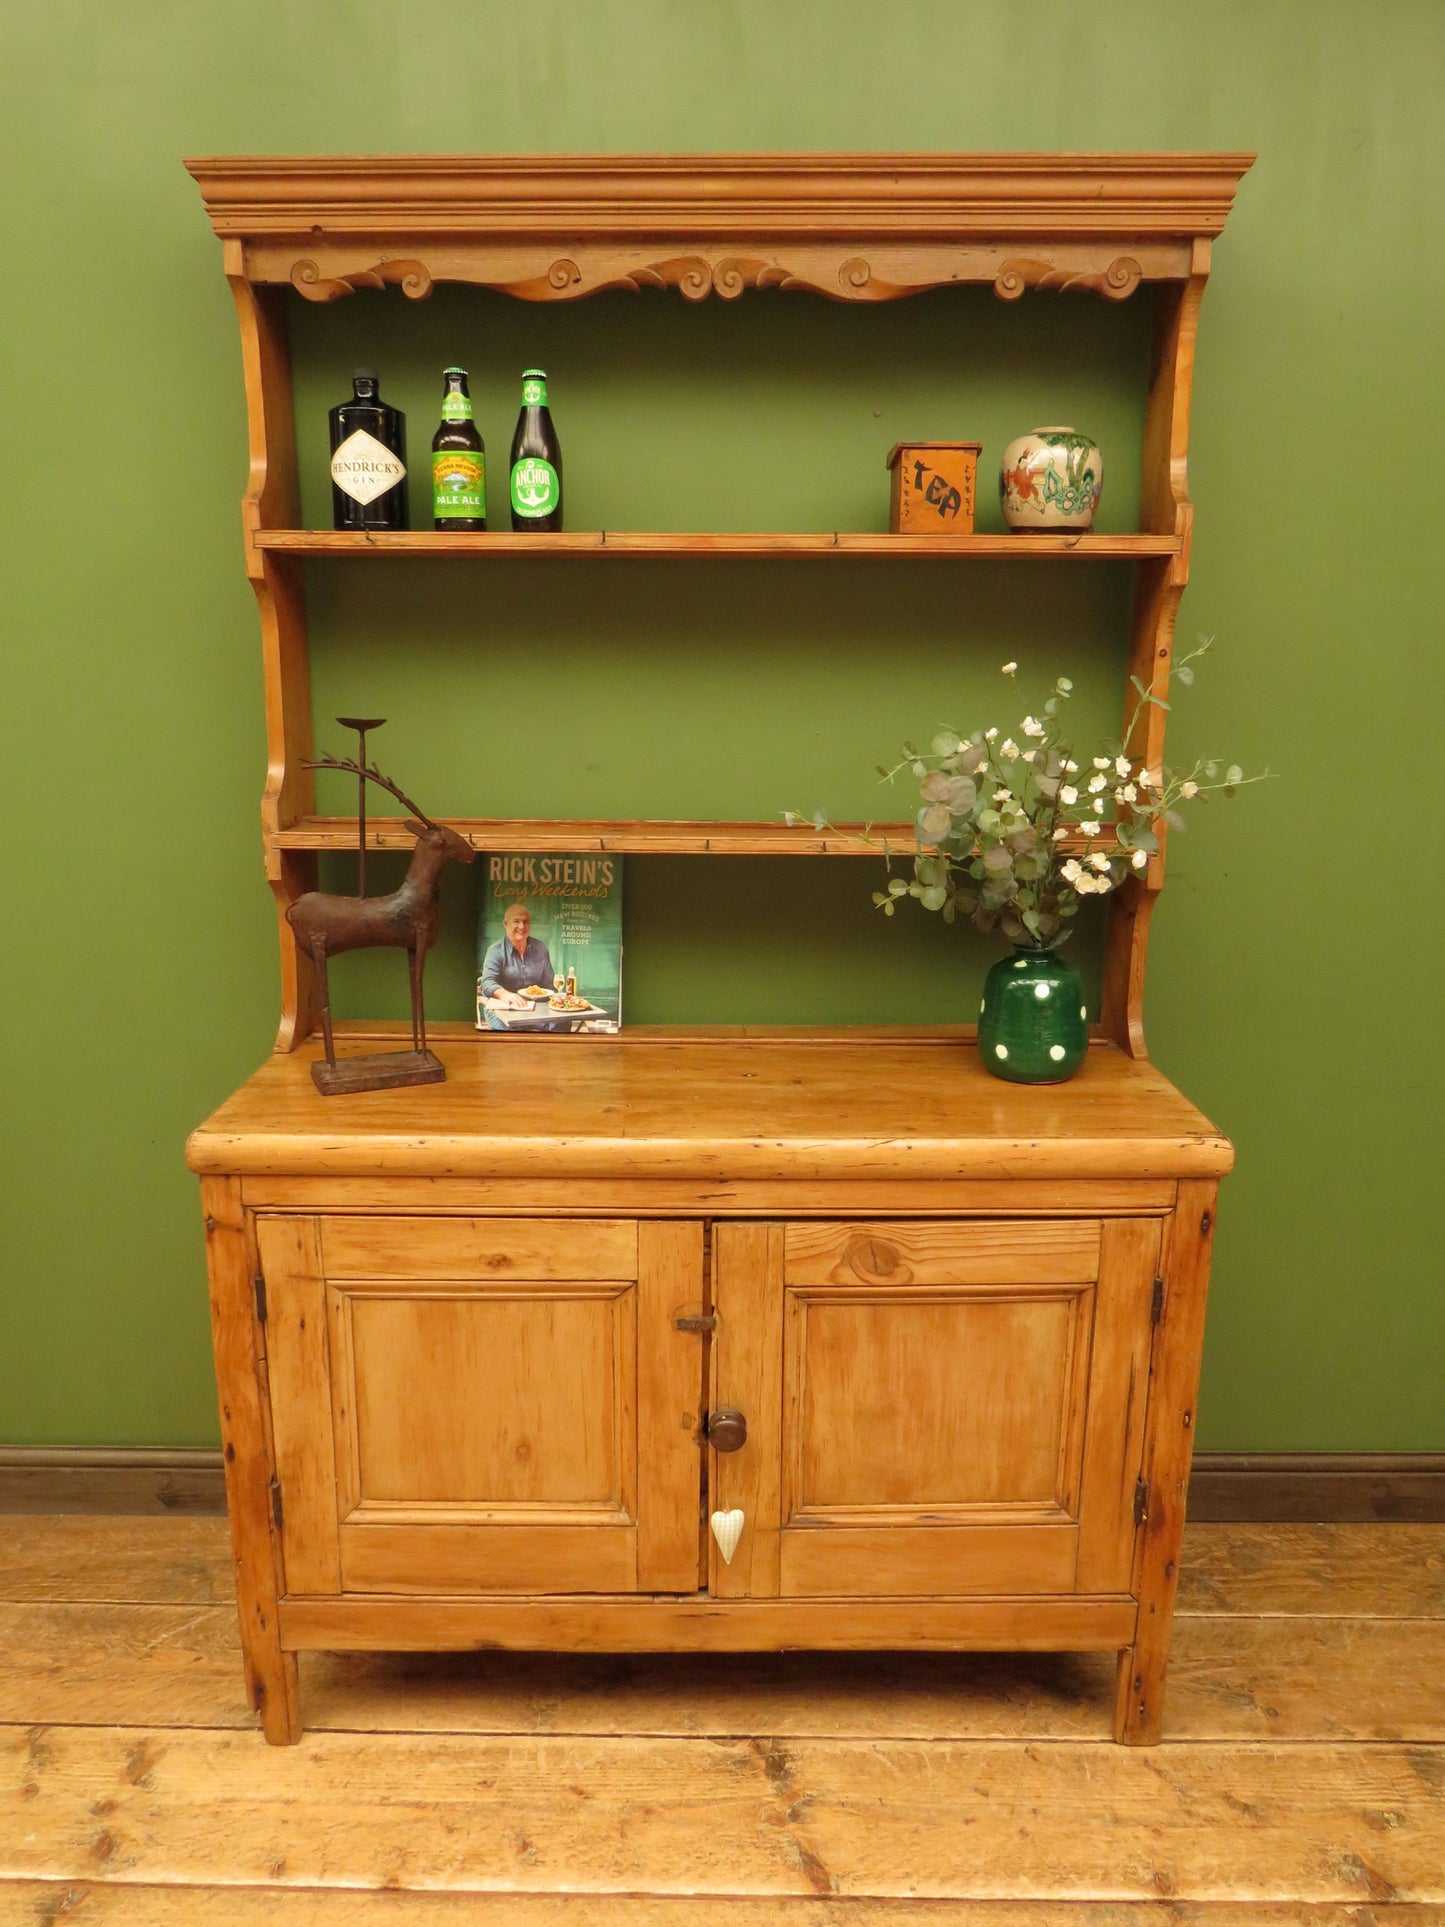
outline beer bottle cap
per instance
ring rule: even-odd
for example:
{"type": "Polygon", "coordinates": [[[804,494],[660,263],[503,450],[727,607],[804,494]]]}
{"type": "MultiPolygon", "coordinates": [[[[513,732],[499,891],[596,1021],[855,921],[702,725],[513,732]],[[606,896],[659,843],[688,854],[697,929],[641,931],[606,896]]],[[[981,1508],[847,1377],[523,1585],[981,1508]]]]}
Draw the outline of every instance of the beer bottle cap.
{"type": "Polygon", "coordinates": [[[523,371],[523,380],[532,379],[545,380],[546,376],[545,371],[537,368],[530,368],[523,371]]]}
{"type": "Polygon", "coordinates": [[[359,367],[354,370],[354,380],[361,380],[378,381],[378,375],[375,369],[368,367],[359,367]]]}
{"type": "Polygon", "coordinates": [[[467,370],[459,366],[449,366],[443,370],[444,376],[460,376],[464,378],[467,376],[467,370]]]}

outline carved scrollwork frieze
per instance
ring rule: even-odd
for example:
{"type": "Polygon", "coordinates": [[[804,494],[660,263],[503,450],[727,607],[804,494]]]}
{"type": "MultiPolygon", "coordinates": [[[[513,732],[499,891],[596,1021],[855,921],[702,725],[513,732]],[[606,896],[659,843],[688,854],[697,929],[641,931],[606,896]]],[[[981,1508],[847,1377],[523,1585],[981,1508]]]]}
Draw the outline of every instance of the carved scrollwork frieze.
{"type": "Polygon", "coordinates": [[[431,265],[414,257],[386,258],[354,267],[343,254],[290,260],[288,281],[306,300],[332,303],[360,289],[398,285],[411,300],[429,296],[435,279],[469,281],[530,301],[572,300],[610,289],[676,288],[688,301],[737,300],[746,289],[804,289],[834,300],[857,302],[891,301],[944,285],[989,279],[1001,300],[1017,300],[1027,288],[1094,292],[1115,302],[1130,297],[1144,276],[1143,264],[1132,255],[1061,260],[1031,255],[999,257],[987,250],[940,246],[888,248],[872,258],[825,244],[805,244],[778,252],[684,251],[649,259],[633,250],[595,244],[551,257],[525,248],[486,254],[441,245],[431,265]]]}
{"type": "Polygon", "coordinates": [[[1074,292],[1093,292],[1113,301],[1124,301],[1138,288],[1143,272],[1141,263],[1131,256],[1118,256],[1097,272],[1059,266],[1053,262],[1035,257],[1014,257],[1003,262],[994,281],[994,292],[1001,300],[1016,300],[1029,288],[1074,292]]]}
{"type": "Polygon", "coordinates": [[[368,268],[333,277],[323,276],[315,259],[299,259],[291,266],[290,283],[305,299],[319,303],[331,302],[345,297],[363,287],[382,288],[388,285],[399,285],[409,299],[417,300],[429,297],[433,288],[432,276],[421,261],[414,259],[385,259],[368,268]]]}

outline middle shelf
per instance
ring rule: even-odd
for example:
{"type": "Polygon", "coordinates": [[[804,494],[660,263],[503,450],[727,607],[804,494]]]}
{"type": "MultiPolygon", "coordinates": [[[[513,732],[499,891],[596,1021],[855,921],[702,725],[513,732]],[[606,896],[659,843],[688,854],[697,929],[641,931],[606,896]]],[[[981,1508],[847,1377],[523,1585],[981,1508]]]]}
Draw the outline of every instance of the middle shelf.
{"type": "MultiPolygon", "coordinates": [[[[914,826],[909,822],[872,823],[865,841],[863,824],[843,824],[823,832],[806,823],[797,825],[764,821],[542,819],[474,819],[445,816],[444,820],[480,851],[527,851],[541,854],[604,853],[623,855],[820,856],[881,857],[880,842],[886,839],[891,855],[911,858],[919,848],[914,826]]],[[[278,850],[353,851],[357,848],[357,817],[312,815],[268,836],[269,845],[278,850]]],[[[367,849],[409,851],[416,840],[400,817],[367,817],[367,849]]],[[[1063,843],[1070,851],[1114,847],[1109,825],[1093,840],[1073,833],[1063,843]]]]}

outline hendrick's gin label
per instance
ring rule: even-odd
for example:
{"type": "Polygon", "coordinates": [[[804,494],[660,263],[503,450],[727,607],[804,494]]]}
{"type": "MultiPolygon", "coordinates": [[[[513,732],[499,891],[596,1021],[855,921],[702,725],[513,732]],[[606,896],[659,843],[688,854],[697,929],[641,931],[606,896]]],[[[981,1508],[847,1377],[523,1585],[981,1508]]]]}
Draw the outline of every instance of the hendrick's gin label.
{"type": "Polygon", "coordinates": [[[333,512],[334,527],[339,530],[405,530],[408,526],[405,420],[404,414],[380,399],[378,375],[372,369],[358,369],[353,376],[353,398],[329,410],[333,512]]]}

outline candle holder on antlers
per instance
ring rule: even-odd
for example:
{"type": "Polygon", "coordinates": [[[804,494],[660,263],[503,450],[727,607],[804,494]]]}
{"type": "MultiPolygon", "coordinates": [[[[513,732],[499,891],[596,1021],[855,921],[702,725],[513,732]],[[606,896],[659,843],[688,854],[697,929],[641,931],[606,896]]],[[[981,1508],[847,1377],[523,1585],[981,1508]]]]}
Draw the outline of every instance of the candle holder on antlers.
{"type": "Polygon", "coordinates": [[[353,773],[358,779],[358,895],[351,897],[309,891],[290,905],[286,913],[300,949],[311,958],[317,974],[325,1055],[312,1066],[313,1081],[323,1095],[409,1086],[445,1080],[445,1066],[427,1047],[423,987],[425,955],[436,939],[440,878],[447,861],[472,862],[476,852],[459,832],[430,818],[392,781],[365,760],[365,732],[382,726],[384,719],[337,718],[343,726],[356,729],[361,740],[357,759],[308,758],[305,767],[353,773]],[[412,1048],[408,1051],[366,1054],[336,1059],[329,998],[328,957],[341,951],[385,946],[407,949],[411,1003],[412,1048]],[[395,797],[410,814],[404,826],[417,837],[406,876],[398,890],[378,897],[365,896],[367,782],[375,783],[395,797]]]}

